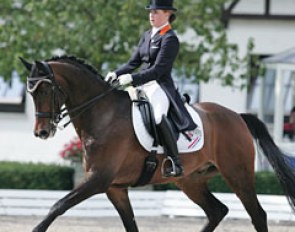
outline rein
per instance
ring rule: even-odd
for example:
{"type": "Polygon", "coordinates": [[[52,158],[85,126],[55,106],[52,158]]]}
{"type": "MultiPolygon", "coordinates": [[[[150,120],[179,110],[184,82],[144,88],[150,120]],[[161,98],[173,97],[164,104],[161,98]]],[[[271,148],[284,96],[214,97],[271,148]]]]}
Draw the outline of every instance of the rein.
{"type": "Polygon", "coordinates": [[[70,120],[63,125],[57,128],[62,129],[63,129],[69,125],[73,120],[81,115],[85,112],[91,107],[93,106],[96,101],[106,96],[107,95],[117,87],[115,86],[113,86],[105,92],[101,94],[96,96],[89,100],[85,102],[80,105],[69,110],[65,107],[61,109],[61,112],[59,116],[59,120],[58,123],[64,118],[67,116],[76,112],[78,112],[76,115],[71,117],[70,120]],[[66,111],[67,109],[67,112],[63,113],[62,112],[66,111]],[[81,110],[80,111],[80,112],[77,111],[81,110]]]}
{"type": "Polygon", "coordinates": [[[73,120],[81,115],[94,105],[95,102],[104,97],[110,93],[115,89],[117,89],[118,85],[114,84],[106,91],[94,97],[78,106],[75,107],[69,110],[65,107],[61,108],[59,101],[55,101],[59,91],[64,95],[66,95],[59,85],[56,83],[54,74],[50,66],[47,62],[42,62],[42,64],[48,73],[48,74],[43,76],[37,77],[27,77],[27,91],[32,94],[35,92],[41,83],[46,82],[52,86],[53,95],[52,104],[53,112],[36,112],[34,116],[41,118],[51,118],[51,123],[54,127],[58,127],[61,130],[67,127],[73,120]],[[58,123],[67,116],[71,114],[76,114],[77,115],[72,116],[68,122],[61,126],[58,126],[58,123]],[[59,111],[55,112],[54,110],[57,103],[59,111]],[[34,84],[31,82],[36,82],[34,84]]]}

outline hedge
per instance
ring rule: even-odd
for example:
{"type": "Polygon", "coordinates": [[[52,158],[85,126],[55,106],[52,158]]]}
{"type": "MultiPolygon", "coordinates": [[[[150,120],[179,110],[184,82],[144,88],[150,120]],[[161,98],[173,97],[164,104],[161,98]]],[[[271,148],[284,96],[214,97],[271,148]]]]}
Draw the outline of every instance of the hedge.
{"type": "MultiPolygon", "coordinates": [[[[255,186],[257,195],[258,194],[266,194],[279,195],[283,195],[284,193],[282,188],[280,184],[279,183],[277,178],[273,172],[257,172],[256,175],[256,186],[255,186]]],[[[231,189],[228,187],[223,178],[220,174],[218,174],[209,181],[208,184],[210,191],[215,192],[228,193],[232,193],[231,189]]],[[[172,183],[168,183],[170,184],[166,184],[154,185],[154,189],[157,190],[172,190],[179,189],[172,183]]]]}
{"type": "MultiPolygon", "coordinates": [[[[73,187],[73,181],[74,169],[70,167],[50,164],[51,165],[43,164],[24,163],[16,162],[0,162],[0,189],[37,189],[60,190],[71,190],[73,187]]],[[[259,194],[265,194],[284,195],[283,190],[279,183],[277,178],[273,172],[256,172],[256,192],[259,194]]],[[[209,188],[212,192],[219,192],[228,193],[232,192],[223,179],[221,175],[218,174],[210,180],[208,184],[209,188]]],[[[166,184],[154,185],[154,190],[173,190],[178,188],[172,183],[166,184]]]]}
{"type": "Polygon", "coordinates": [[[0,189],[31,189],[64,190],[69,190],[73,188],[73,179],[74,171],[72,168],[64,166],[49,164],[51,165],[44,164],[40,164],[13,162],[0,162],[0,189]]]}

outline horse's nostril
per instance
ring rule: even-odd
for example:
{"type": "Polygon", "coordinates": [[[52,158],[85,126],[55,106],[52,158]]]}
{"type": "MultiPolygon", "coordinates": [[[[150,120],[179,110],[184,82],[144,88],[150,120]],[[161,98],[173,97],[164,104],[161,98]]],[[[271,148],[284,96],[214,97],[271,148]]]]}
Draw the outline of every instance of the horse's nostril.
{"type": "Polygon", "coordinates": [[[39,137],[43,138],[47,138],[49,136],[49,132],[46,130],[41,130],[39,133],[39,137]]]}

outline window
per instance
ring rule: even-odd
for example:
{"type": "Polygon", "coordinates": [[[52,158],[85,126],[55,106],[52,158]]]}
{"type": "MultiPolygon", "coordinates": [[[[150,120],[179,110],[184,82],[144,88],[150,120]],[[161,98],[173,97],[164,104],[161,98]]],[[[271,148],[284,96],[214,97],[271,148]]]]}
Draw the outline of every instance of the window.
{"type": "MultiPolygon", "coordinates": [[[[264,85],[264,94],[263,98],[264,116],[264,121],[268,123],[273,123],[274,114],[275,108],[274,110],[275,102],[275,82],[276,70],[272,69],[266,69],[263,77],[256,75],[252,76],[251,79],[247,99],[247,111],[251,113],[257,114],[260,106],[260,93],[261,95],[260,89],[262,82],[264,85]],[[261,79],[264,78],[264,81],[261,79]]],[[[285,70],[283,77],[284,81],[283,99],[284,105],[285,115],[289,115],[290,111],[293,106],[294,88],[294,72],[289,70],[285,70]]],[[[261,59],[265,58],[265,55],[258,58],[261,59]]],[[[251,67],[254,69],[258,67],[252,65],[251,67]]],[[[258,72],[252,72],[257,73],[258,72]]]]}
{"type": "Polygon", "coordinates": [[[0,112],[14,112],[21,113],[25,112],[25,85],[20,79],[19,75],[14,71],[12,75],[12,76],[11,80],[7,81],[5,81],[3,77],[0,77],[0,112]]]}

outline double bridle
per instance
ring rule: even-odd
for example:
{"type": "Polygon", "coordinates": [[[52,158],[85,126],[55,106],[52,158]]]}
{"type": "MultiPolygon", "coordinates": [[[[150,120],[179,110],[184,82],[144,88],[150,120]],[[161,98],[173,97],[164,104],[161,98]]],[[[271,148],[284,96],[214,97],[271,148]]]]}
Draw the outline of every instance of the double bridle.
{"type": "Polygon", "coordinates": [[[100,99],[109,94],[112,90],[116,88],[116,86],[113,86],[106,91],[81,104],[81,105],[75,107],[69,110],[65,107],[61,108],[62,106],[59,97],[59,93],[62,93],[66,99],[67,96],[60,86],[56,82],[54,74],[49,64],[45,61],[41,62],[45,69],[48,74],[43,76],[35,77],[27,77],[27,90],[31,95],[37,90],[41,83],[47,83],[51,85],[51,89],[53,96],[51,103],[52,111],[50,112],[35,112],[35,116],[39,118],[50,118],[50,123],[54,129],[58,126],[59,122],[67,116],[71,114],[70,120],[63,125],[58,128],[62,129],[69,125],[73,120],[75,118],[79,116],[89,109],[89,108],[93,106],[96,101],[100,99]],[[55,109],[59,109],[56,112],[55,109]]]}

